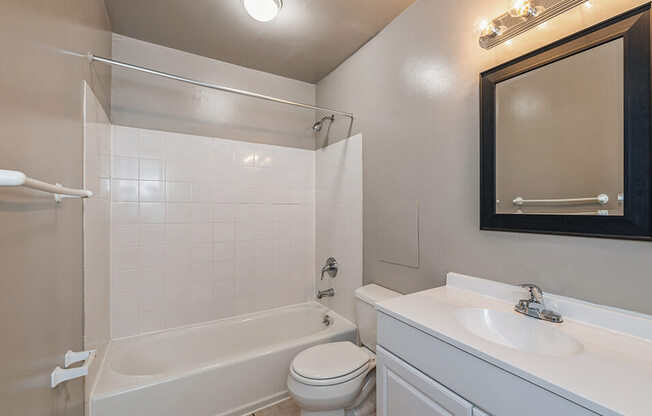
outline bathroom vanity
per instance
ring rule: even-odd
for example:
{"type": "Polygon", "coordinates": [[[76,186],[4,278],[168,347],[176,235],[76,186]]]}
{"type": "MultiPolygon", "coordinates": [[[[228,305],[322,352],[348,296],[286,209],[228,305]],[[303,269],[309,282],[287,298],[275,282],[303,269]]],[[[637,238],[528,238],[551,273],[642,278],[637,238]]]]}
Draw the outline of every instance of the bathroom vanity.
{"type": "Polygon", "coordinates": [[[545,322],[513,311],[516,303],[528,296],[527,289],[449,272],[446,286],[378,303],[377,391],[379,416],[422,415],[495,415],[563,416],[598,415],[650,415],[652,407],[652,316],[601,306],[559,296],[544,294],[545,306],[563,315],[563,323],[545,322]]]}

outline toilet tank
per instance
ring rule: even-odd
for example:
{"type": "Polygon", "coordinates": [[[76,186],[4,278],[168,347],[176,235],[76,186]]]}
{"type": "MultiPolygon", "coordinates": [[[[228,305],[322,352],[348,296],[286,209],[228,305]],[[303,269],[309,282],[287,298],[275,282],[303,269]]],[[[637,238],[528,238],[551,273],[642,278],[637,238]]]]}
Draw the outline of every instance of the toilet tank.
{"type": "Polygon", "coordinates": [[[358,288],[355,292],[355,301],[356,317],[361,343],[368,348],[375,352],[377,341],[377,313],[375,309],[375,304],[381,301],[396,297],[403,296],[399,293],[380,286],[375,284],[370,284],[358,288]]]}

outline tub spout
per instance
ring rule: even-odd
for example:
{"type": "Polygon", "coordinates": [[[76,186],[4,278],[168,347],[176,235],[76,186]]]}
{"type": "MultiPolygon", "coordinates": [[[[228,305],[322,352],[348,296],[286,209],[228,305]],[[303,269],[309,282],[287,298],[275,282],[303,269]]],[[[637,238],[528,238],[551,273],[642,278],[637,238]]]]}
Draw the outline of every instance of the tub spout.
{"type": "Polygon", "coordinates": [[[327,290],[321,291],[318,292],[317,299],[321,299],[325,297],[331,297],[335,296],[335,292],[333,288],[327,290]]]}

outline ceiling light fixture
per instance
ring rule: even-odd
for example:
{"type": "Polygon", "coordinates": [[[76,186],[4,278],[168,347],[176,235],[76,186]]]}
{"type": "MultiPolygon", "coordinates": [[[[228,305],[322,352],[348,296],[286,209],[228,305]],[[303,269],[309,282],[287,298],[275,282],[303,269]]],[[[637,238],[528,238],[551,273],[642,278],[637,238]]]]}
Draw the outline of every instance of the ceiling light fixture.
{"type": "Polygon", "coordinates": [[[242,0],[245,9],[252,18],[261,22],[268,22],[274,19],[282,8],[282,0],[242,0]]]}
{"type": "Polygon", "coordinates": [[[570,9],[588,1],[589,0],[510,0],[509,3],[508,11],[500,16],[490,21],[485,21],[483,26],[478,28],[476,23],[476,31],[480,36],[479,42],[481,47],[485,49],[490,49],[515,37],[565,12],[570,9]]]}

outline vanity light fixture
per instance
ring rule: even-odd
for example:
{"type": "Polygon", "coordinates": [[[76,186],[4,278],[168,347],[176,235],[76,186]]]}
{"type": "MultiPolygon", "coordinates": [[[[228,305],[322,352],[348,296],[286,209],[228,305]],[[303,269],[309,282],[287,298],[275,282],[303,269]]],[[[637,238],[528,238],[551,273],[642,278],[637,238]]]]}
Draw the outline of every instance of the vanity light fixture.
{"type": "Polygon", "coordinates": [[[481,47],[485,49],[490,49],[515,37],[583,3],[585,3],[590,0],[510,0],[508,11],[500,16],[490,21],[481,22],[480,26],[476,25],[476,29],[479,33],[479,42],[481,47]]]}
{"type": "Polygon", "coordinates": [[[256,20],[262,22],[268,22],[274,19],[282,8],[282,0],[242,0],[244,7],[248,14],[256,20]]]}

